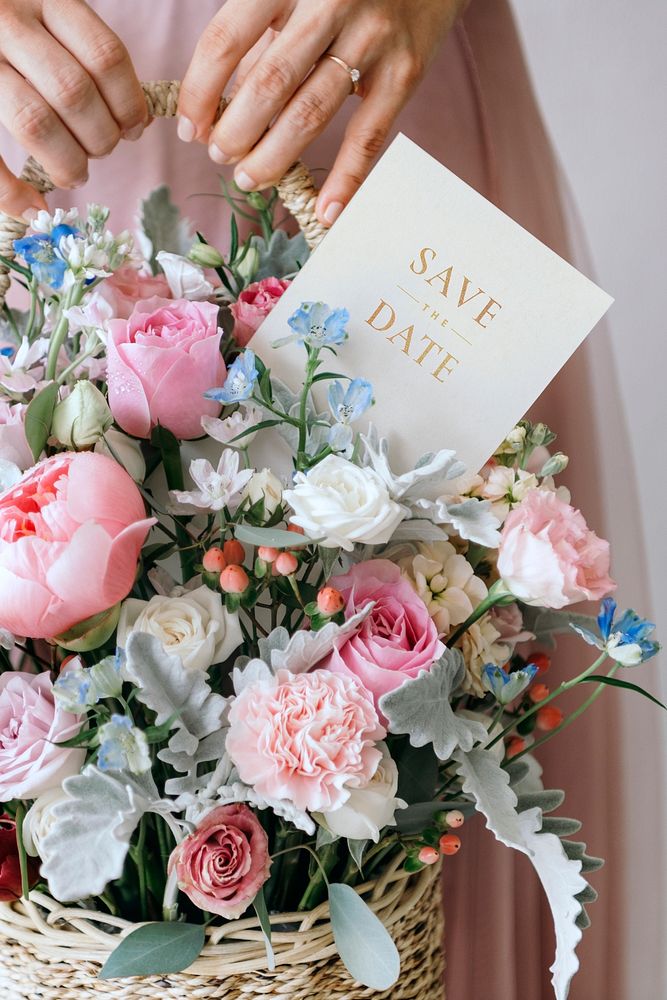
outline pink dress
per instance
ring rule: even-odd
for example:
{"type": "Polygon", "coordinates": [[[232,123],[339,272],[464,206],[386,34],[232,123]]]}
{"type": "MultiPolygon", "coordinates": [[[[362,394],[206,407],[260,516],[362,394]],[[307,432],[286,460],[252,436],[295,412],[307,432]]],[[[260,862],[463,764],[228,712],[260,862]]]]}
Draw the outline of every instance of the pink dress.
{"type": "MultiPolygon", "coordinates": [[[[475,0],[442,48],[424,82],[395,125],[564,257],[570,254],[556,167],[533,95],[507,0],[475,0]]],[[[445,879],[447,986],[449,1000],[538,1000],[552,996],[547,974],[554,948],[551,920],[528,862],[497,844],[479,822],[465,826],[461,855],[448,861],[445,879]]],[[[569,789],[564,814],[582,819],[590,852],[607,858],[608,866],[593,879],[602,899],[591,908],[592,924],[578,950],[583,966],[571,990],[571,1000],[628,1000],[622,984],[622,830],[617,820],[622,804],[618,774],[617,709],[614,693],[570,731],[569,738],[550,745],[542,756],[547,786],[569,789]]],[[[156,122],[139,144],[124,143],[109,159],[92,163],[90,184],[80,192],[57,196],[57,204],[84,203],[92,197],[112,205],[114,228],[132,224],[138,199],[159,183],[168,183],[185,212],[213,240],[227,240],[226,203],[220,198],[216,170],[202,147],[178,143],[174,123],[156,122]]],[[[559,431],[559,446],[572,457],[565,479],[591,524],[602,536],[611,537],[599,488],[599,459],[619,464],[614,512],[635,510],[624,465],[630,452],[616,410],[610,407],[604,441],[595,426],[593,393],[602,380],[609,398],[615,398],[602,330],[568,364],[536,406],[535,412],[559,431]]],[[[181,77],[201,30],[220,5],[219,0],[135,0],[130,20],[126,5],[114,0],[93,0],[92,4],[128,44],[142,80],[181,77]]],[[[611,543],[625,546],[615,574],[625,580],[634,575],[633,601],[641,608],[641,538],[626,524],[611,543]]],[[[345,111],[305,156],[312,168],[330,166],[345,124],[345,111]]],[[[590,661],[579,643],[564,645],[552,674],[572,675],[580,658],[581,668],[590,661]]],[[[9,150],[10,163],[20,163],[18,150],[9,150]]]]}

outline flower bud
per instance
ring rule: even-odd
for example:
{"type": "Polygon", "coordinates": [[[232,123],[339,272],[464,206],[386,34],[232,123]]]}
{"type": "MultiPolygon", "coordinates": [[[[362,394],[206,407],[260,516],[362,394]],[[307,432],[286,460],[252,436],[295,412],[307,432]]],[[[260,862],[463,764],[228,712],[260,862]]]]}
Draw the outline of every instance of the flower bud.
{"type": "Polygon", "coordinates": [[[210,547],[203,556],[203,565],[205,572],[213,574],[220,574],[225,568],[227,563],[222,549],[218,547],[210,547]]]}
{"type": "Polygon", "coordinates": [[[201,242],[195,242],[192,247],[188,256],[190,260],[199,265],[206,268],[214,268],[221,267],[224,263],[224,258],[220,252],[214,247],[208,244],[201,242]]]}
{"type": "Polygon", "coordinates": [[[550,690],[546,684],[542,683],[538,683],[533,685],[529,692],[529,696],[532,702],[536,704],[542,701],[549,696],[550,690]]]}
{"type": "Polygon", "coordinates": [[[329,586],[323,588],[318,592],[317,599],[317,606],[320,614],[330,617],[335,615],[342,611],[345,605],[345,600],[340,591],[333,587],[329,586]]]}
{"type": "Polygon", "coordinates": [[[440,837],[439,842],[440,853],[448,856],[456,854],[460,849],[461,845],[461,841],[459,837],[453,834],[445,834],[440,837]]]}
{"type": "Polygon", "coordinates": [[[436,863],[439,859],[439,853],[435,848],[428,846],[423,846],[418,853],[418,860],[425,865],[431,865],[436,863]]]}
{"type": "Polygon", "coordinates": [[[563,472],[569,463],[569,458],[563,453],[559,452],[549,457],[541,469],[540,476],[545,477],[554,476],[563,472]]]}
{"type": "Polygon", "coordinates": [[[536,723],[537,728],[545,732],[549,732],[557,728],[563,722],[564,716],[562,711],[553,705],[549,705],[542,708],[537,712],[536,723]]]}
{"type": "Polygon", "coordinates": [[[277,548],[266,546],[260,546],[257,552],[258,558],[262,560],[263,562],[271,564],[275,561],[280,553],[277,548]]]}
{"type": "Polygon", "coordinates": [[[509,741],[506,751],[507,758],[510,759],[522,752],[526,749],[526,741],[520,737],[515,737],[509,741]]]}
{"type": "Polygon", "coordinates": [[[116,460],[128,473],[135,482],[142,483],[146,476],[146,465],[139,442],[113,427],[110,427],[95,445],[94,451],[116,460]]]}
{"type": "Polygon", "coordinates": [[[290,523],[287,528],[288,531],[301,535],[305,535],[305,530],[297,524],[290,523]]]}
{"type": "Polygon", "coordinates": [[[90,381],[80,380],[75,385],[70,394],[55,407],[51,430],[53,435],[66,447],[77,450],[93,447],[114,421],[104,395],[90,381]]]}
{"type": "Polygon", "coordinates": [[[460,810],[451,810],[446,813],[446,823],[451,828],[459,828],[464,824],[465,818],[463,814],[460,810]]]}
{"type": "Polygon", "coordinates": [[[242,544],[236,540],[232,539],[225,542],[223,546],[223,554],[228,566],[240,566],[244,563],[246,554],[242,544]]]}
{"type": "Polygon", "coordinates": [[[259,252],[256,247],[251,247],[246,253],[242,261],[238,264],[236,269],[247,285],[253,282],[258,271],[260,260],[259,252]]]}
{"type": "Polygon", "coordinates": [[[291,552],[280,552],[274,563],[274,568],[276,575],[283,576],[289,576],[295,573],[299,565],[296,556],[291,552]]]}
{"type": "Polygon", "coordinates": [[[551,665],[550,657],[545,652],[536,652],[531,654],[527,658],[527,664],[536,666],[538,671],[538,675],[546,673],[549,669],[551,665]]]}
{"type": "Polygon", "coordinates": [[[245,488],[244,497],[248,499],[252,506],[262,500],[264,504],[264,515],[266,519],[270,518],[282,501],[282,484],[272,471],[266,468],[259,472],[255,472],[245,488]]]}
{"type": "Polygon", "coordinates": [[[220,576],[220,587],[226,593],[239,595],[244,593],[248,588],[250,581],[247,573],[243,567],[239,565],[232,564],[227,566],[222,572],[220,576]]]}

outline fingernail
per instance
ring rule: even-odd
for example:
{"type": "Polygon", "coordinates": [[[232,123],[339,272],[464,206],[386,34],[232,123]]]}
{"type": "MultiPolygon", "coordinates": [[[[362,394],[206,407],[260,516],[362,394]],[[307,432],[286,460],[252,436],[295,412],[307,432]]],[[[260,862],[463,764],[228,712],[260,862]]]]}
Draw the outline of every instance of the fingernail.
{"type": "Polygon", "coordinates": [[[141,138],[145,129],[145,123],[141,123],[128,130],[123,133],[123,138],[129,141],[136,141],[141,138]]]}
{"type": "Polygon", "coordinates": [[[179,116],[177,127],[177,135],[180,140],[186,143],[190,143],[195,139],[196,133],[196,128],[192,121],[184,116],[179,116]]]}
{"type": "Polygon", "coordinates": [[[235,175],[235,182],[238,188],[244,191],[251,191],[257,189],[257,182],[244,171],[240,170],[235,175]]]}
{"type": "Polygon", "coordinates": [[[323,216],[324,220],[328,225],[332,225],[339,217],[345,207],[343,203],[339,202],[332,202],[327,207],[323,216]]]}
{"type": "Polygon", "coordinates": [[[22,212],[22,217],[28,225],[31,225],[36,219],[39,213],[39,209],[31,207],[22,212]]]}
{"type": "Polygon", "coordinates": [[[215,143],[211,143],[209,147],[209,156],[214,162],[221,165],[229,163],[231,158],[222,150],[215,143]]]}

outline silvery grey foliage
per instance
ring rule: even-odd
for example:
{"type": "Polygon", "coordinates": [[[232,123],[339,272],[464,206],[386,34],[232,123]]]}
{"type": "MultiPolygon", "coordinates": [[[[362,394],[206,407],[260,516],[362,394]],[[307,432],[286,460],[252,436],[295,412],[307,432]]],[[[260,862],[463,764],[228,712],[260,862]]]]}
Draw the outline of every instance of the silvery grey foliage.
{"type": "Polygon", "coordinates": [[[141,230],[140,237],[146,257],[150,260],[151,266],[155,267],[157,254],[162,251],[187,256],[192,245],[193,239],[190,223],[182,217],[179,209],[171,202],[171,193],[168,186],[162,185],[154,190],[141,204],[141,230]]]}
{"type": "MultiPolygon", "coordinates": [[[[326,412],[318,413],[314,405],[312,395],[308,398],[306,415],[308,427],[308,439],[307,443],[309,451],[316,453],[324,447],[326,443],[331,424],[331,416],[326,412]]],[[[271,383],[275,402],[289,417],[300,418],[301,396],[288,387],[281,379],[272,376],[271,383]]],[[[297,427],[284,422],[275,427],[276,431],[286,442],[295,455],[298,448],[298,442],[299,432],[297,427]]],[[[265,419],[275,419],[275,414],[265,409],[265,419]]],[[[261,400],[257,399],[257,405],[262,406],[261,400]]]]}
{"type": "Polygon", "coordinates": [[[488,738],[487,728],[481,723],[463,718],[455,714],[451,704],[452,694],[460,685],[465,669],[463,657],[459,650],[446,649],[440,660],[428,671],[422,671],[417,678],[403,682],[401,687],[384,695],[380,700],[380,708],[388,719],[390,732],[397,734],[409,734],[411,746],[418,747],[432,744],[437,758],[447,761],[457,747],[469,752],[476,742],[486,742],[488,738]]]}
{"type": "Polygon", "coordinates": [[[497,548],[500,542],[499,521],[492,510],[491,501],[474,498],[462,499],[444,495],[435,500],[419,499],[413,504],[416,511],[425,515],[443,528],[450,528],[462,538],[490,548],[497,548]]]}
{"type": "Polygon", "coordinates": [[[258,252],[258,264],[252,280],[257,281],[271,277],[283,279],[292,277],[302,268],[310,255],[309,249],[304,236],[300,233],[291,237],[283,230],[275,230],[268,241],[257,235],[251,236],[251,247],[258,252]]]}
{"type": "Polygon", "coordinates": [[[465,472],[465,465],[457,459],[454,451],[445,449],[435,453],[426,454],[420,458],[415,469],[397,476],[392,470],[389,461],[389,447],[387,439],[380,438],[376,428],[371,424],[366,435],[361,437],[365,448],[365,463],[373,468],[380,476],[386,484],[390,494],[395,501],[410,503],[415,497],[417,491],[439,487],[448,480],[456,478],[465,472]]]}

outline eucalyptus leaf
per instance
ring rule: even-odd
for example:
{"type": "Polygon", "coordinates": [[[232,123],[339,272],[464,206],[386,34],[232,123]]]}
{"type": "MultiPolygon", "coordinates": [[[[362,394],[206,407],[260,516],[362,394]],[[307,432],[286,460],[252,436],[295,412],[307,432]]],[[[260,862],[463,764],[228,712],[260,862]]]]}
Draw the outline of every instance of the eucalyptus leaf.
{"type": "Polygon", "coordinates": [[[51,431],[51,425],[56,404],[58,400],[59,388],[56,382],[52,382],[35,395],[28,406],[25,417],[25,429],[26,437],[36,463],[44,449],[51,431]]]}
{"type": "Polygon", "coordinates": [[[142,925],[128,934],[110,955],[99,974],[99,978],[105,980],[138,976],[161,975],[183,971],[192,965],[203,949],[205,942],[205,929],[203,925],[177,922],[156,922],[142,925]]]}
{"type": "Polygon", "coordinates": [[[400,972],[400,958],[395,944],[383,924],[351,886],[333,883],[328,885],[331,922],[334,939],[340,958],[354,980],[371,989],[380,991],[389,989],[397,982],[400,972]]]}
{"type": "Polygon", "coordinates": [[[238,541],[251,545],[293,549],[316,543],[314,540],[298,533],[276,528],[258,527],[242,524],[236,526],[234,530],[235,536],[238,541]]]}
{"type": "Polygon", "coordinates": [[[154,190],[141,204],[141,227],[150,244],[150,260],[154,273],[157,267],[156,261],[157,255],[161,251],[186,256],[189,252],[193,242],[193,236],[189,222],[183,219],[179,210],[172,202],[169,188],[163,185],[154,190]]]}

